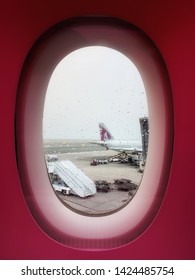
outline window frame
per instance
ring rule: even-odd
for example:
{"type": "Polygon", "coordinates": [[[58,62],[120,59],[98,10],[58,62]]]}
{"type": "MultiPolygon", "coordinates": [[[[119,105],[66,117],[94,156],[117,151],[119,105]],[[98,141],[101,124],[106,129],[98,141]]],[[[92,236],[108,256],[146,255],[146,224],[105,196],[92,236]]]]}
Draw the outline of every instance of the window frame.
{"type": "Polygon", "coordinates": [[[33,217],[42,230],[53,239],[62,244],[71,247],[89,250],[99,250],[118,247],[128,243],[139,237],[150,225],[156,216],[161,206],[165,196],[171,167],[174,134],[173,127],[173,104],[169,76],[161,55],[151,40],[141,31],[130,24],[117,19],[107,18],[92,18],[88,17],[69,20],[54,27],[44,34],[33,46],[26,60],[22,71],[18,89],[16,108],[16,147],[18,170],[22,189],[26,203],[33,217]],[[51,188],[44,157],[42,133],[42,122],[45,96],[50,78],[57,64],[68,54],[77,49],[93,45],[104,46],[115,49],[129,58],[135,65],[140,73],[145,86],[148,104],[150,131],[150,135],[146,167],[140,186],[133,200],[122,209],[110,215],[98,217],[90,217],[76,213],[61,203],[51,188]]]}

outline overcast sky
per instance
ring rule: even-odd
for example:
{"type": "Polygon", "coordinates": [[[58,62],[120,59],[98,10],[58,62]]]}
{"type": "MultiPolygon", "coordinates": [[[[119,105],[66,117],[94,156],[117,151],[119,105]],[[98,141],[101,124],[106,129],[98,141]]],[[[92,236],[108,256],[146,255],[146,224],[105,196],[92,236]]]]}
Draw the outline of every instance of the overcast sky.
{"type": "Polygon", "coordinates": [[[146,94],[140,75],[133,63],[127,57],[115,50],[104,47],[86,47],[73,52],[64,58],[57,66],[52,75],[49,83],[45,102],[43,122],[43,135],[44,139],[99,139],[99,133],[98,122],[104,122],[115,138],[127,140],[140,140],[140,134],[139,117],[148,116],[146,94]]]}

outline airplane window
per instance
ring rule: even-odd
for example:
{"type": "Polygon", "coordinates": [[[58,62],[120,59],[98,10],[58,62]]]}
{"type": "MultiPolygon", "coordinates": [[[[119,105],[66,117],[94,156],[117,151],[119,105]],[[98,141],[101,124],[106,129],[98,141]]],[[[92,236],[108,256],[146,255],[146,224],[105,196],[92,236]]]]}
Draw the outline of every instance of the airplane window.
{"type": "Polygon", "coordinates": [[[97,215],[108,214],[120,209],[132,200],[138,190],[146,161],[148,142],[148,112],[146,94],[142,79],[137,69],[130,59],[118,51],[107,47],[91,46],[76,50],[65,57],[56,67],[51,77],[46,94],[43,119],[43,141],[47,168],[53,189],[63,203],[74,210],[87,215],[97,215]]]}
{"type": "Polygon", "coordinates": [[[170,82],[166,67],[159,51],[147,35],[136,27],[117,19],[96,17],[85,17],[67,20],[52,28],[40,37],[31,49],[23,67],[18,88],[15,115],[15,133],[18,173],[24,198],[32,216],[43,232],[59,243],[73,248],[102,250],[124,245],[134,240],[146,231],[156,217],[165,197],[171,165],[173,144],[173,108],[170,82]]]}

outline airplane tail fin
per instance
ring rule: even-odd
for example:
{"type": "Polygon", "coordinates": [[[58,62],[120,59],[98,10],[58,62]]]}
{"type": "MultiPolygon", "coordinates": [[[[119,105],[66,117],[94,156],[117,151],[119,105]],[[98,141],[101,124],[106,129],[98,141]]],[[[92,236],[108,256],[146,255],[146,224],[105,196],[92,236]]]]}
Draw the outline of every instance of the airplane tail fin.
{"type": "Polygon", "coordinates": [[[107,128],[104,124],[105,123],[99,123],[100,137],[101,141],[104,141],[113,140],[114,138],[107,128]]]}

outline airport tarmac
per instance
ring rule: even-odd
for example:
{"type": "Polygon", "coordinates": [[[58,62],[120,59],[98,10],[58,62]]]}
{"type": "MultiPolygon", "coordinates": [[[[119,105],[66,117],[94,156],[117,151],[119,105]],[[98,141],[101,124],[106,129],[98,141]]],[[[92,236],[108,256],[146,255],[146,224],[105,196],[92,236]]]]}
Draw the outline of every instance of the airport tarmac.
{"type": "Polygon", "coordinates": [[[108,182],[110,187],[110,191],[106,193],[104,192],[97,192],[95,195],[84,198],[79,197],[74,195],[65,196],[59,193],[59,197],[65,205],[75,211],[85,215],[101,215],[110,214],[124,206],[131,201],[137,190],[132,191],[131,194],[127,191],[118,191],[115,183],[114,185],[114,180],[120,179],[124,179],[131,180],[135,184],[139,186],[142,176],[138,171],[136,167],[132,166],[128,163],[110,162],[107,164],[102,164],[94,166],[90,166],[90,162],[95,159],[107,159],[107,158],[117,154],[116,152],[108,150],[102,150],[104,151],[99,151],[72,153],[68,153],[58,154],[59,161],[62,160],[70,160],[90,178],[94,181],[99,180],[104,180],[108,182]]]}

